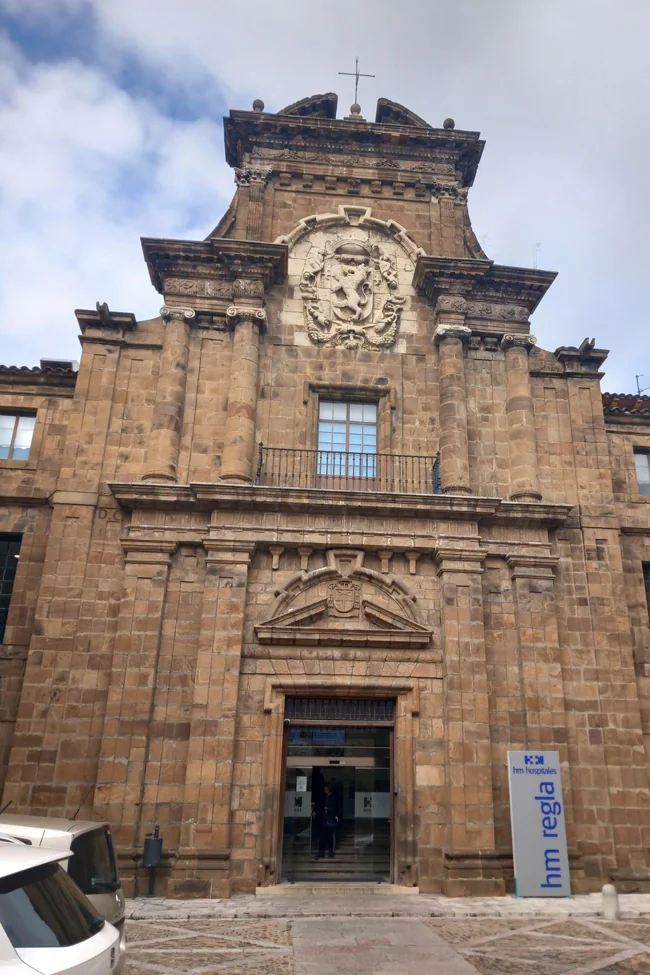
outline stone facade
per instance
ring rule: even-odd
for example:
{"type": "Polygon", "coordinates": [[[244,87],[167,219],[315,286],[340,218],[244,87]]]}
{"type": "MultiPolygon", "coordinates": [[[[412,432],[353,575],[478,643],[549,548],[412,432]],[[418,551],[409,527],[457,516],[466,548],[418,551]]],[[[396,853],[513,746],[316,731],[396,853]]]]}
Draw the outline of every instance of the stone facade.
{"type": "Polygon", "coordinates": [[[142,240],[150,276],[164,303],[159,316],[144,322],[105,307],[77,312],[83,351],[79,370],[0,368],[0,411],[36,411],[37,424],[29,460],[2,460],[0,531],[23,539],[0,665],[0,725],[5,795],[16,811],[110,819],[117,835],[128,890],[142,889],[144,872],[137,866],[145,832],[159,822],[167,851],[158,886],[172,895],[223,896],[278,882],[285,700],[290,695],[395,698],[394,882],[450,894],[499,894],[513,888],[506,757],[508,748],[557,748],[562,757],[574,891],[595,891],[608,877],[637,890],[650,885],[650,633],[642,564],[650,562],[650,500],[637,485],[633,448],[650,448],[650,399],[601,395],[603,352],[591,342],[551,353],[536,346],[528,320],[555,276],[548,272],[495,265],[483,252],[471,230],[466,203],[483,147],[477,133],[432,128],[404,107],[381,99],[376,120],[336,119],[336,97],[307,98],[279,113],[233,111],[225,123],[226,153],[238,186],[228,211],[206,241],[142,240]],[[363,489],[313,467],[321,401],[376,404],[378,460],[363,489]],[[334,611],[326,585],[355,589],[355,610],[334,611]],[[439,455],[440,490],[429,476],[439,455]]]}

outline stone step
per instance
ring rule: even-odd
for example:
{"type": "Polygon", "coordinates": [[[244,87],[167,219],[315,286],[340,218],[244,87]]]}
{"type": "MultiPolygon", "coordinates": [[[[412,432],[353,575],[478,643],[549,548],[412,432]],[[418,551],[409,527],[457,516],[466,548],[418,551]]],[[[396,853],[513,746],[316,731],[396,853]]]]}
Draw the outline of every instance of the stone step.
{"type": "Polygon", "coordinates": [[[323,881],[314,883],[307,882],[285,883],[256,889],[256,896],[265,897],[290,897],[321,896],[325,897],[340,896],[401,895],[410,896],[419,894],[419,887],[407,887],[399,885],[381,882],[371,883],[357,883],[353,882],[331,883],[323,881]]]}

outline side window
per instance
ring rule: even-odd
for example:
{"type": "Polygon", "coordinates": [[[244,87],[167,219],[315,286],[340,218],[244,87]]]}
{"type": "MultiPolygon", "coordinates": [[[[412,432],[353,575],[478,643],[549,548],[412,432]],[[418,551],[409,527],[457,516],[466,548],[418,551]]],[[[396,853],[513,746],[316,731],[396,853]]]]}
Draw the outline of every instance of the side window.
{"type": "Polygon", "coordinates": [[[0,644],[4,639],[4,635],[17,568],[22,536],[16,535],[0,534],[0,644]]]}
{"type": "Polygon", "coordinates": [[[358,477],[375,477],[377,442],[377,405],[373,403],[358,403],[322,400],[319,405],[318,444],[320,474],[343,475],[358,477]]]}
{"type": "Polygon", "coordinates": [[[646,495],[650,495],[650,452],[634,448],[635,462],[639,493],[646,495]]]}
{"type": "Polygon", "coordinates": [[[29,456],[36,420],[36,413],[19,415],[7,413],[0,413],[0,460],[26,460],[29,456]]]}

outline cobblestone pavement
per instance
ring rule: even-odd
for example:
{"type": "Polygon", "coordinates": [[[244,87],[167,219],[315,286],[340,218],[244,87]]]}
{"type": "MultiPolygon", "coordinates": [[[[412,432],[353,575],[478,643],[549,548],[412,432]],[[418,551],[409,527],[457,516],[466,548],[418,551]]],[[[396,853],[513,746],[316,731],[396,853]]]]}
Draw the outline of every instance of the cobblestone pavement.
{"type": "Polygon", "coordinates": [[[519,975],[650,975],[650,896],[630,895],[621,898],[623,918],[611,923],[598,916],[599,899],[593,897],[540,903],[535,913],[532,903],[511,898],[463,900],[459,905],[442,898],[414,897],[284,897],[234,898],[227,901],[130,901],[128,907],[128,961],[124,975],[349,975],[519,975]]]}

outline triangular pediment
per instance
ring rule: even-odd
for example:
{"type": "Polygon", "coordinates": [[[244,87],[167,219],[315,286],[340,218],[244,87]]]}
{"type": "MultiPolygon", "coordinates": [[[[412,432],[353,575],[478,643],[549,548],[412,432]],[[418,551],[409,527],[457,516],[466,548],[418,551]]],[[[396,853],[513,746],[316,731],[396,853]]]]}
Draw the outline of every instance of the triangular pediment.
{"type": "Polygon", "coordinates": [[[347,553],[347,559],[338,559],[336,552],[326,568],[296,574],[278,594],[271,615],[255,627],[258,640],[263,644],[292,645],[407,647],[424,647],[430,643],[432,632],[419,618],[414,606],[414,597],[392,578],[363,568],[357,553],[347,553]]]}

